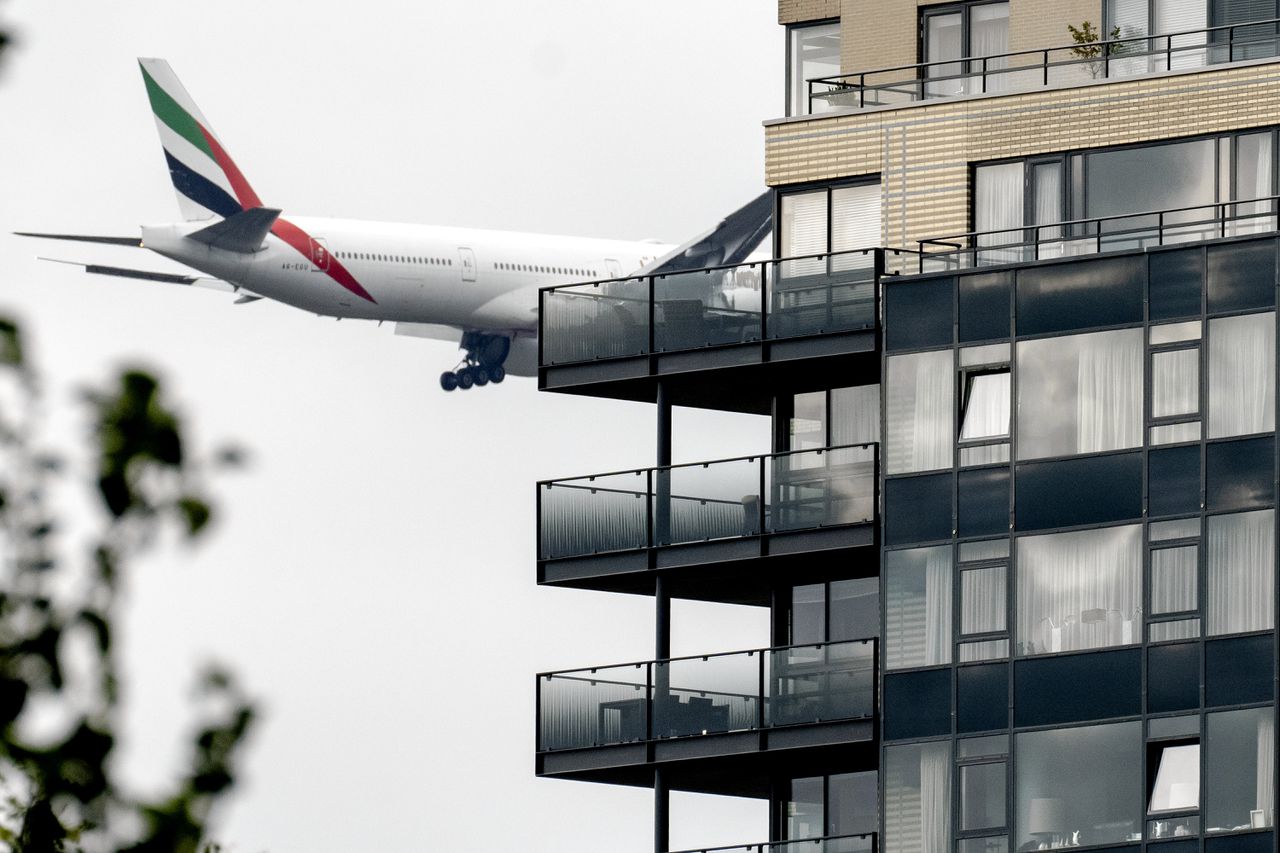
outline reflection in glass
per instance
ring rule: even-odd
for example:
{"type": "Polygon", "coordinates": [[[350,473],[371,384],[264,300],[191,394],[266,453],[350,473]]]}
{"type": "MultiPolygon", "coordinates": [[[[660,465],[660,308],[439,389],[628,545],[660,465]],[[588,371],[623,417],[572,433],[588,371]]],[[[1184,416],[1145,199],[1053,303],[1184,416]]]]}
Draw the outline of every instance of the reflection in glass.
{"type": "Polygon", "coordinates": [[[992,364],[1005,364],[1009,363],[1011,347],[1008,343],[980,346],[962,347],[959,352],[959,366],[978,366],[992,364]]]}
{"type": "Polygon", "coordinates": [[[1208,376],[1208,429],[1210,438],[1215,438],[1273,431],[1275,427],[1275,312],[1211,319],[1209,323],[1208,376]]]}
{"type": "Polygon", "coordinates": [[[1153,345],[1167,344],[1200,339],[1201,335],[1201,322],[1197,320],[1184,322],[1151,326],[1149,330],[1149,343],[1153,345]]]}
{"type": "Polygon", "coordinates": [[[950,546],[932,547],[889,552],[886,558],[885,579],[885,650],[887,668],[924,666],[949,663],[951,659],[952,571],[952,552],[950,546]]]}
{"type": "Polygon", "coordinates": [[[1019,460],[1116,450],[1139,446],[1142,438],[1142,362],[1143,334],[1141,328],[1023,341],[1017,343],[1019,460]]]}
{"type": "Polygon", "coordinates": [[[1267,510],[1211,516],[1207,519],[1205,540],[1207,581],[1206,630],[1208,636],[1269,629],[1274,626],[1275,552],[1274,510],[1267,510]]]}
{"type": "Polygon", "coordinates": [[[959,550],[959,558],[961,562],[971,562],[1008,557],[1010,553],[1009,546],[1009,538],[996,539],[961,543],[959,550]]]}
{"type": "Polygon", "coordinates": [[[1199,440],[1201,435],[1201,423],[1197,421],[1154,426],[1150,428],[1149,445],[1158,446],[1199,440]]]}
{"type": "Polygon", "coordinates": [[[886,444],[886,473],[892,474],[934,470],[952,466],[954,443],[954,409],[953,350],[937,351],[894,356],[886,358],[887,386],[885,390],[887,427],[886,444]]]}
{"type": "Polygon", "coordinates": [[[826,640],[826,625],[825,588],[823,584],[795,585],[792,590],[791,625],[791,644],[801,644],[820,643],[826,640]]]}
{"type": "Polygon", "coordinates": [[[822,777],[792,778],[790,786],[790,795],[786,805],[786,838],[790,840],[822,837],[825,833],[825,821],[822,777]]]}
{"type": "Polygon", "coordinates": [[[1149,642],[1153,643],[1192,639],[1198,638],[1200,634],[1200,620],[1199,618],[1151,623],[1148,628],[1149,636],[1149,642]]]}
{"type": "Polygon", "coordinates": [[[1006,766],[1004,762],[960,766],[960,813],[962,830],[996,829],[1005,825],[1006,766]]]}
{"type": "Polygon", "coordinates": [[[1186,518],[1149,523],[1148,536],[1151,542],[1185,538],[1192,538],[1200,536],[1200,518],[1186,518]]]}
{"type": "MultiPolygon", "coordinates": [[[[1209,139],[1170,144],[1154,145],[1085,154],[1085,218],[1090,218],[1192,207],[1197,209],[1176,214],[1166,214],[1165,222],[1194,221],[1212,217],[1212,206],[1215,201],[1215,142],[1209,139]]],[[[1136,239],[1142,236],[1154,237],[1157,222],[1155,216],[1131,216],[1108,224],[1110,230],[1136,232],[1114,240],[1115,247],[1128,242],[1137,246],[1136,239]]],[[[1196,226],[1188,226],[1186,236],[1201,239],[1196,226]]]]}
{"type": "Polygon", "coordinates": [[[1010,375],[1007,369],[1002,371],[966,375],[960,441],[1005,437],[1009,435],[1010,409],[1010,375]]]}
{"type": "Polygon", "coordinates": [[[1192,545],[1183,547],[1154,550],[1151,554],[1151,611],[1156,614],[1176,613],[1196,610],[1198,606],[1198,546],[1192,545]]]}
{"type": "Polygon", "coordinates": [[[826,392],[795,394],[793,402],[794,410],[790,425],[790,450],[806,450],[827,447],[827,419],[826,392]]]}
{"type": "Polygon", "coordinates": [[[884,782],[884,853],[949,853],[951,818],[951,758],[950,741],[888,746],[885,750],[884,782]]]}
{"type": "Polygon", "coordinates": [[[976,641],[962,643],[959,647],[959,662],[965,663],[1004,659],[1009,657],[1009,641],[1005,639],[997,640],[976,641]]]}
{"type": "Polygon", "coordinates": [[[880,442],[880,386],[876,384],[832,389],[830,393],[830,420],[831,446],[880,442]]]}
{"type": "MultiPolygon", "coordinates": [[[[807,80],[835,76],[840,73],[840,24],[832,23],[790,28],[788,79],[789,83],[787,115],[805,115],[811,113],[807,80]]],[[[830,104],[818,98],[813,105],[813,113],[824,112],[830,109],[830,104]]]]}
{"type": "Polygon", "coordinates": [[[1112,724],[1018,734],[1016,738],[1016,848],[1030,842],[1053,846],[1069,844],[1090,845],[1138,841],[1141,832],[1142,750],[1140,722],[1112,724]]]}
{"type": "Polygon", "coordinates": [[[1156,418],[1195,413],[1199,411],[1199,348],[1157,352],[1152,354],[1152,416],[1156,418]]]}
{"type": "Polygon", "coordinates": [[[1139,524],[1119,527],[1022,537],[1017,542],[1017,584],[1016,623],[1019,654],[1026,655],[1053,653],[1130,644],[1141,641],[1134,625],[1141,611],[1142,538],[1139,524]]]}
{"type": "Polygon", "coordinates": [[[876,832],[878,828],[878,775],[874,770],[854,773],[834,774],[828,777],[827,829],[825,835],[832,836],[857,835],[876,832]]]}
{"type": "Polygon", "coordinates": [[[876,577],[830,582],[829,587],[829,626],[827,640],[834,641],[861,639],[879,635],[880,620],[879,595],[879,583],[876,577]]]}
{"type": "Polygon", "coordinates": [[[1206,792],[1205,823],[1207,833],[1274,826],[1276,796],[1275,783],[1275,716],[1273,707],[1252,709],[1208,714],[1206,722],[1206,792]]]}

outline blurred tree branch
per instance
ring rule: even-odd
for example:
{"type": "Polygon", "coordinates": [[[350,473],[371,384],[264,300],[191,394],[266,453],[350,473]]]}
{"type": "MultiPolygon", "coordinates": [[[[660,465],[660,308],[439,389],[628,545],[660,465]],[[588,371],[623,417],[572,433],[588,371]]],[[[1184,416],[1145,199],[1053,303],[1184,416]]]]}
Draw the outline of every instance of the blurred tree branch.
{"type": "MultiPolygon", "coordinates": [[[[80,473],[45,448],[40,438],[41,385],[25,358],[22,335],[14,322],[0,318],[0,732],[0,844],[24,853],[52,851],[129,851],[133,853],[196,853],[207,849],[207,823],[211,808],[233,785],[235,759],[254,718],[254,709],[228,673],[214,667],[198,677],[201,688],[188,768],[166,796],[152,803],[129,798],[113,775],[111,761],[120,714],[118,662],[114,643],[122,578],[130,562],[153,546],[166,530],[193,541],[206,531],[215,511],[206,491],[204,468],[185,445],[181,420],[169,406],[156,378],[140,370],[123,371],[108,387],[84,395],[94,425],[89,440],[95,471],[80,473]],[[65,486],[84,486],[96,511],[87,549],[69,555],[60,534],[71,525],[65,512],[52,506],[51,492],[65,486]]],[[[216,456],[219,463],[237,455],[224,450],[216,456]]]]}

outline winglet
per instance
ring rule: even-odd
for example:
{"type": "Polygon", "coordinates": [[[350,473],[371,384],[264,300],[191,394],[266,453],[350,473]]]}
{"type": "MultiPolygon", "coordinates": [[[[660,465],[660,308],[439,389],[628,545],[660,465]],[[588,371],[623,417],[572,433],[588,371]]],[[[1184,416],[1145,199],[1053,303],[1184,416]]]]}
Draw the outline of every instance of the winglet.
{"type": "Polygon", "coordinates": [[[257,207],[239,213],[187,235],[188,239],[195,240],[216,248],[239,253],[251,254],[261,250],[267,237],[281,212],[280,209],[257,207]]]}

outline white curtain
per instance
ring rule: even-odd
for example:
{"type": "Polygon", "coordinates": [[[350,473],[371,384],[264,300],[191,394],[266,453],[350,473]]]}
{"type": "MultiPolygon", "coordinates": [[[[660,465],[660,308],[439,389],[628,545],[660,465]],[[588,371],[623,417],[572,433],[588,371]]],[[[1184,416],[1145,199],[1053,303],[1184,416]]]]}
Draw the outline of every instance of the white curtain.
{"type": "Polygon", "coordinates": [[[949,744],[945,742],[922,744],[920,758],[921,804],[921,853],[949,853],[951,817],[951,765],[949,744]]]}
{"type": "Polygon", "coordinates": [[[961,572],[961,632],[965,635],[1005,630],[1006,625],[1006,585],[1007,569],[1003,566],[968,570],[961,572]]]}
{"type": "MultiPolygon", "coordinates": [[[[981,58],[1008,53],[1009,3],[993,3],[970,7],[970,42],[969,56],[975,58],[969,70],[976,75],[980,75],[982,68],[981,58]]],[[[985,92],[1001,92],[1009,88],[1010,75],[992,72],[1007,68],[1008,58],[986,60],[986,75],[985,92]]],[[[971,93],[981,92],[983,87],[981,76],[975,76],[970,81],[969,89],[971,93]]]]}
{"type": "Polygon", "coordinates": [[[832,389],[830,419],[831,441],[834,446],[878,442],[880,438],[880,385],[872,385],[832,389]]]}
{"type": "MultiPolygon", "coordinates": [[[[1156,0],[1154,32],[1159,33],[1173,33],[1202,30],[1207,27],[1208,8],[1206,0],[1156,0]]],[[[1203,46],[1208,39],[1208,34],[1203,32],[1192,32],[1185,35],[1155,40],[1157,50],[1171,49],[1171,53],[1166,56],[1153,57],[1153,70],[1194,68],[1206,64],[1206,50],[1203,46]]]]}
{"type": "Polygon", "coordinates": [[[1017,541],[1017,578],[1016,637],[1021,654],[1039,654],[1095,648],[1138,642],[1142,575],[1141,528],[1137,524],[1105,529],[1023,537],[1017,541]]]}
{"type": "Polygon", "coordinates": [[[1198,546],[1186,546],[1184,547],[1159,549],[1151,551],[1151,608],[1153,614],[1180,613],[1197,609],[1198,587],[1198,546]]]}
{"type": "MultiPolygon", "coordinates": [[[[1272,182],[1272,136],[1270,132],[1242,135],[1236,139],[1236,176],[1232,199],[1241,200],[1267,198],[1273,195],[1272,182]]],[[[1274,203],[1268,201],[1234,205],[1234,215],[1246,217],[1230,223],[1227,234],[1245,234],[1266,232],[1275,229],[1275,217],[1259,215],[1275,211],[1274,203]]]]}
{"type": "Polygon", "coordinates": [[[1269,826],[1274,824],[1275,794],[1275,718],[1274,709],[1264,709],[1258,722],[1257,733],[1256,808],[1264,811],[1264,825],[1269,826]]]}
{"type": "Polygon", "coordinates": [[[886,562],[886,619],[885,630],[886,664],[887,668],[897,668],[945,664],[951,662],[952,618],[952,563],[950,546],[890,552],[886,562]]]}
{"type": "Polygon", "coordinates": [[[1010,421],[1010,375],[1007,371],[1000,373],[981,374],[971,377],[960,435],[960,440],[970,440],[1008,436],[1010,421]]]}
{"type": "Polygon", "coordinates": [[[1209,438],[1217,438],[1273,431],[1275,422],[1275,312],[1211,319],[1209,325],[1209,405],[1208,420],[1209,438]]]}
{"type": "Polygon", "coordinates": [[[1207,592],[1206,613],[1206,634],[1215,635],[1270,629],[1274,624],[1273,606],[1275,571],[1274,511],[1267,510],[1212,516],[1207,519],[1206,550],[1207,592]]]}
{"type": "Polygon", "coordinates": [[[1092,334],[1090,345],[1079,350],[1076,417],[1077,453],[1092,453],[1138,446],[1142,435],[1142,404],[1140,391],[1142,384],[1142,362],[1139,330],[1139,346],[1132,346],[1134,337],[1129,330],[1092,334]]]}
{"type": "MultiPolygon", "coordinates": [[[[978,246],[995,246],[1020,243],[1024,240],[1021,228],[1024,224],[1024,165],[1020,162],[977,167],[975,171],[975,227],[978,232],[994,232],[977,237],[978,246]]],[[[1022,249],[1011,248],[980,252],[974,261],[979,265],[984,265],[1016,262],[1022,260],[1022,249]]]]}
{"type": "MultiPolygon", "coordinates": [[[[811,192],[786,194],[780,198],[781,218],[780,251],[783,258],[800,257],[827,252],[827,193],[825,189],[811,192]]],[[[819,274],[825,270],[825,262],[821,257],[807,260],[789,262],[780,265],[782,278],[787,278],[819,274]]]]}
{"type": "Polygon", "coordinates": [[[951,466],[954,452],[954,371],[952,350],[945,350],[888,357],[887,362],[886,415],[888,432],[885,443],[886,473],[892,474],[934,470],[951,466]]]}
{"type": "Polygon", "coordinates": [[[1188,349],[1154,353],[1152,357],[1152,416],[1158,417],[1197,413],[1199,405],[1199,347],[1188,349]]]}

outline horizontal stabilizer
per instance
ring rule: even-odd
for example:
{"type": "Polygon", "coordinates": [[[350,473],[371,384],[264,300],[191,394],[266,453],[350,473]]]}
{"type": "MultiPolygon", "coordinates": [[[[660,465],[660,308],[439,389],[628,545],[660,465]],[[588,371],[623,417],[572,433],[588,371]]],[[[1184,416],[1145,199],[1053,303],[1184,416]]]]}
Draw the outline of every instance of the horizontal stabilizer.
{"type": "Polygon", "coordinates": [[[25,232],[12,232],[17,236],[69,241],[141,247],[143,242],[137,237],[124,237],[81,235],[60,234],[25,232]]]}
{"type": "Polygon", "coordinates": [[[236,214],[186,236],[190,239],[195,240],[219,249],[246,254],[257,252],[263,248],[266,238],[280,213],[280,209],[257,207],[236,214]]]}
{"type": "Polygon", "coordinates": [[[227,282],[204,276],[196,276],[135,269],[42,257],[39,260],[81,267],[87,273],[114,277],[127,278],[212,289],[224,292],[244,292],[227,282]]]}

